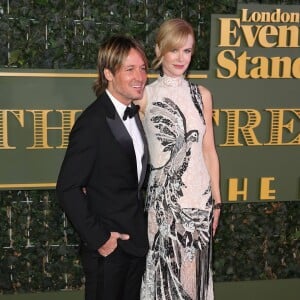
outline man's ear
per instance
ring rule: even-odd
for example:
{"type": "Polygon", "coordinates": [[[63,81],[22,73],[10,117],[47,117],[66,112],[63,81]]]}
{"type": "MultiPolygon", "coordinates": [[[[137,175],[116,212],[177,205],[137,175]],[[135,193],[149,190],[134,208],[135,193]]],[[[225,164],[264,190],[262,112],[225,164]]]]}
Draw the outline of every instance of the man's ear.
{"type": "Polygon", "coordinates": [[[104,71],[104,75],[107,81],[111,81],[113,79],[113,75],[111,71],[109,69],[105,68],[104,71]]]}
{"type": "Polygon", "coordinates": [[[157,43],[155,46],[155,51],[156,57],[160,57],[161,52],[157,43]]]}

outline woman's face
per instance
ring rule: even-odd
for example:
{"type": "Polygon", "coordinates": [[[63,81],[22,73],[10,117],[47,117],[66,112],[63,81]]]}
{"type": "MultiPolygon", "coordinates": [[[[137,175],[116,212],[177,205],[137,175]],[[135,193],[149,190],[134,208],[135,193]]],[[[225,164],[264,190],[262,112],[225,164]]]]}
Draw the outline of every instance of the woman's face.
{"type": "Polygon", "coordinates": [[[170,77],[177,77],[183,75],[184,73],[187,69],[189,65],[191,60],[194,41],[192,36],[190,35],[189,34],[183,46],[179,48],[173,49],[165,54],[162,61],[162,66],[164,74],[170,77]]]}

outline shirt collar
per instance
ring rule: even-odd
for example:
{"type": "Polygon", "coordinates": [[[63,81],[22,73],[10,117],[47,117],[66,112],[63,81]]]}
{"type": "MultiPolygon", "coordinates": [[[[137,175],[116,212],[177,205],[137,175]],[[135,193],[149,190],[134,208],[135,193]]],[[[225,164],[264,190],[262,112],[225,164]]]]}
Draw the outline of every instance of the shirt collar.
{"type": "Polygon", "coordinates": [[[108,90],[107,88],[106,91],[106,92],[111,100],[117,112],[121,119],[122,119],[126,108],[128,107],[119,101],[113,96],[112,95],[108,90]]]}

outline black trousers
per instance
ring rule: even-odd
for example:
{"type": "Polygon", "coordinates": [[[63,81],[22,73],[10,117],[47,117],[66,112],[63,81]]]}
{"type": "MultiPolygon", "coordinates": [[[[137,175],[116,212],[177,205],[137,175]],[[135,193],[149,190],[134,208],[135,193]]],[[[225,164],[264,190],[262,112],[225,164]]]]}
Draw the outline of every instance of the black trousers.
{"type": "Polygon", "coordinates": [[[140,290],[142,278],[145,269],[146,257],[136,257],[126,253],[121,248],[117,248],[113,253],[106,257],[102,257],[97,251],[92,251],[84,247],[81,250],[82,264],[85,276],[85,300],[140,300],[140,290]]]}

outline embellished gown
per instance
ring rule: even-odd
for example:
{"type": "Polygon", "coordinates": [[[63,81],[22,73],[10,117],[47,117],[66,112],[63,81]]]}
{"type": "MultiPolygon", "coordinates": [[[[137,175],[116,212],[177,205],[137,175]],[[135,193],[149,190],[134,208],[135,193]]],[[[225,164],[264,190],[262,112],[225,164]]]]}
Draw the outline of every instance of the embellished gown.
{"type": "Polygon", "coordinates": [[[148,186],[146,207],[148,212],[148,229],[150,248],[147,258],[146,271],[144,275],[141,292],[141,299],[146,300],[213,300],[213,288],[211,264],[211,245],[212,201],[209,175],[204,160],[202,150],[202,142],[205,131],[205,123],[202,112],[202,101],[197,87],[183,78],[171,78],[164,75],[146,87],[147,105],[143,123],[149,146],[151,169],[148,186]]]}

